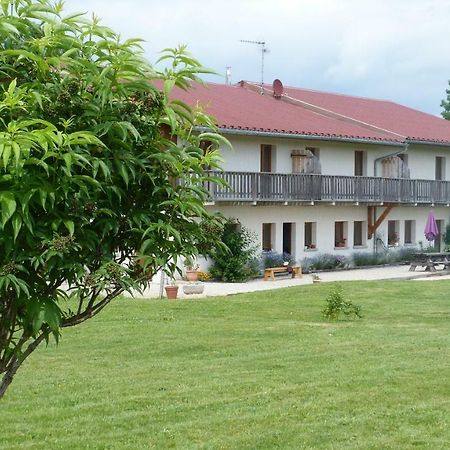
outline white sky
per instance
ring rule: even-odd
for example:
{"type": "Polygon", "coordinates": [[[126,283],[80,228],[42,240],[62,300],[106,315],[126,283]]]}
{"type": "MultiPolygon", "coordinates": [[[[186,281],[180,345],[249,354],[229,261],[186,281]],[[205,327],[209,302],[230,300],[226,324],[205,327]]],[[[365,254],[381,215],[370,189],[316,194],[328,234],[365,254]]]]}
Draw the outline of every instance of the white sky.
{"type": "Polygon", "coordinates": [[[161,49],[187,43],[189,51],[206,66],[221,74],[209,80],[224,83],[225,66],[231,66],[233,83],[242,79],[260,81],[261,54],[257,45],[239,43],[240,39],[265,40],[270,51],[265,57],[265,83],[279,77],[285,85],[392,100],[434,114],[439,114],[450,76],[450,0],[193,0],[64,0],[68,11],[93,11],[103,19],[103,23],[117,31],[125,38],[138,37],[145,39],[144,47],[150,61],[155,61],[161,49]]]}

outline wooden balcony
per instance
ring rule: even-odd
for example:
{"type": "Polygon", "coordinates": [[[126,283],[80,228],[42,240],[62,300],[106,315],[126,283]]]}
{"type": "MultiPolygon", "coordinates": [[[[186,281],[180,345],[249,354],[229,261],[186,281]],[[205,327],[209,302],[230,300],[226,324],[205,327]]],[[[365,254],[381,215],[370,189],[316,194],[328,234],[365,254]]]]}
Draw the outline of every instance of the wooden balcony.
{"type": "Polygon", "coordinates": [[[209,173],[225,180],[230,187],[221,187],[212,182],[206,186],[210,192],[212,201],[219,202],[324,202],[331,203],[359,202],[367,204],[382,203],[413,204],[450,204],[450,182],[418,179],[407,179],[307,174],[287,174],[244,172],[222,172],[214,171],[209,173]]]}

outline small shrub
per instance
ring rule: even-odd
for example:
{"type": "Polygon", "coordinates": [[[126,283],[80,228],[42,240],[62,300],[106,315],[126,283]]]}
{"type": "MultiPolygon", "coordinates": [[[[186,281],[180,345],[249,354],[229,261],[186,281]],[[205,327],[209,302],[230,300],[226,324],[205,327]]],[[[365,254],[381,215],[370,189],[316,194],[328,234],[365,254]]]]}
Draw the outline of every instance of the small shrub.
{"type": "Polygon", "coordinates": [[[323,316],[327,319],[335,320],[339,318],[339,316],[343,314],[348,318],[353,316],[354,317],[362,318],[361,311],[361,307],[352,303],[351,301],[345,299],[343,293],[341,285],[337,285],[327,296],[325,300],[326,304],[322,312],[323,316]]]}
{"type": "Polygon", "coordinates": [[[409,263],[415,258],[413,257],[418,251],[416,247],[404,247],[402,248],[401,248],[392,255],[393,257],[393,262],[405,263],[409,263]]]}
{"type": "Polygon", "coordinates": [[[366,266],[381,265],[389,263],[389,257],[387,253],[382,253],[360,252],[356,252],[352,254],[352,262],[354,266],[358,267],[362,266],[366,266]]]}
{"type": "Polygon", "coordinates": [[[405,248],[392,249],[387,252],[380,253],[364,252],[356,252],[352,254],[352,264],[357,267],[364,266],[371,266],[378,265],[399,263],[403,262],[407,263],[412,261],[414,253],[417,253],[417,248],[413,247],[409,247],[405,248]]]}
{"type": "Polygon", "coordinates": [[[197,273],[199,282],[200,281],[204,281],[203,282],[211,280],[211,278],[212,278],[210,273],[202,271],[198,271],[197,273]]]}
{"type": "Polygon", "coordinates": [[[326,270],[346,267],[348,264],[348,259],[341,255],[325,254],[321,254],[315,257],[305,258],[301,262],[303,272],[308,273],[312,271],[321,270],[326,270]]]}
{"type": "Polygon", "coordinates": [[[212,277],[227,282],[239,282],[246,281],[260,273],[255,264],[255,256],[257,247],[255,235],[252,233],[236,219],[229,219],[225,224],[220,237],[220,241],[216,247],[211,250],[210,256],[213,261],[210,271],[212,277]]]}
{"type": "Polygon", "coordinates": [[[261,253],[261,259],[263,268],[278,267],[282,267],[286,261],[291,266],[295,264],[295,259],[289,253],[283,252],[285,253],[280,253],[273,251],[269,251],[261,253]]]}
{"type": "Polygon", "coordinates": [[[443,241],[445,245],[445,249],[447,252],[450,248],[450,224],[448,224],[444,233],[443,234],[443,241]]]}
{"type": "Polygon", "coordinates": [[[435,246],[428,241],[426,241],[426,246],[423,241],[420,241],[418,242],[419,246],[419,250],[420,252],[431,253],[436,251],[436,250],[435,246]]]}

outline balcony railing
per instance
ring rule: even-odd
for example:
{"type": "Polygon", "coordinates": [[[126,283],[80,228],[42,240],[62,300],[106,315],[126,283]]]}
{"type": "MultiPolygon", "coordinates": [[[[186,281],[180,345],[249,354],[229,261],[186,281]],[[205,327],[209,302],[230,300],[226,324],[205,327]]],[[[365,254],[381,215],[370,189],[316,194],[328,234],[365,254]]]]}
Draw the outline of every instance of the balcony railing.
{"type": "Polygon", "coordinates": [[[417,203],[427,203],[446,204],[450,203],[450,182],[418,179],[406,179],[371,177],[339,176],[331,175],[261,173],[249,172],[220,172],[214,171],[209,174],[222,178],[228,183],[229,187],[224,187],[211,183],[205,187],[209,189],[212,201],[240,201],[285,202],[375,202],[412,204],[417,203]]]}

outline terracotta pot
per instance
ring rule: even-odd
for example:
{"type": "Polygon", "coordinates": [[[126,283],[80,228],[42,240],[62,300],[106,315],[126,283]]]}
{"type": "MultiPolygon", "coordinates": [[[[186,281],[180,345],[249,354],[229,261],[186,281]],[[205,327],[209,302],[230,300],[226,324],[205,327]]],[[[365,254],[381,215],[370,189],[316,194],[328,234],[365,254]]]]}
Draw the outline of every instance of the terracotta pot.
{"type": "Polygon", "coordinates": [[[189,281],[197,281],[198,279],[198,271],[196,270],[186,270],[186,280],[189,281]]]}
{"type": "Polygon", "coordinates": [[[168,299],[176,299],[179,287],[180,286],[176,286],[170,285],[169,286],[165,286],[165,288],[166,294],[168,299]]]}

